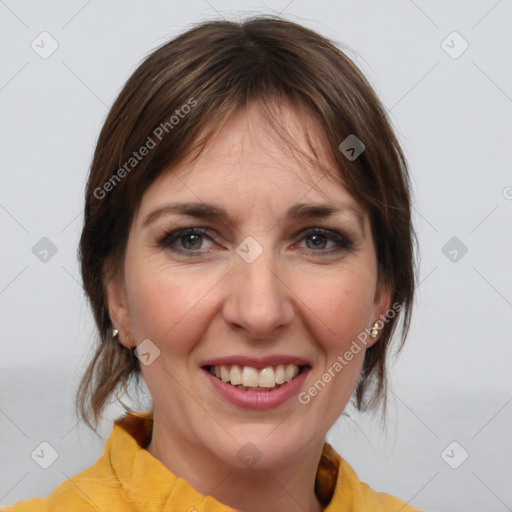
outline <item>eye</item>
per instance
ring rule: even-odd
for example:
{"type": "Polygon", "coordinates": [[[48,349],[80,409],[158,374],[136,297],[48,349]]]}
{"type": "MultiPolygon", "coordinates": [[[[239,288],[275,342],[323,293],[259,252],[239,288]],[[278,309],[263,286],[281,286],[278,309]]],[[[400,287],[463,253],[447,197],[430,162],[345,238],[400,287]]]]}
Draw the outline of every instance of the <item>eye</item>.
{"type": "Polygon", "coordinates": [[[200,249],[203,242],[203,234],[196,234],[192,233],[183,236],[180,238],[180,242],[185,249],[189,250],[200,249]]]}
{"type": "Polygon", "coordinates": [[[326,235],[322,234],[315,234],[309,235],[306,239],[306,246],[311,249],[328,249],[329,242],[333,243],[326,235]]]}
{"type": "Polygon", "coordinates": [[[197,253],[209,248],[210,246],[204,247],[207,242],[213,243],[211,239],[207,234],[207,230],[203,228],[187,228],[177,230],[167,233],[159,239],[158,244],[160,247],[180,253],[197,253]]]}
{"type": "Polygon", "coordinates": [[[352,243],[350,239],[338,232],[321,228],[310,228],[303,232],[301,240],[305,242],[305,247],[312,252],[327,253],[336,252],[342,250],[348,250],[352,248],[352,243]]]}

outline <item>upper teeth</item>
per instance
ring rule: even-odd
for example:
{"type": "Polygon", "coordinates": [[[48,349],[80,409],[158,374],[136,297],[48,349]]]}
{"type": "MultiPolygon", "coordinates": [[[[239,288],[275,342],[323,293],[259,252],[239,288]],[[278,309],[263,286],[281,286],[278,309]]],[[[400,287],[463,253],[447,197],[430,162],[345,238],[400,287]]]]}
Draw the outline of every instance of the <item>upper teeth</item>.
{"type": "Polygon", "coordinates": [[[233,385],[242,385],[246,387],[258,387],[271,388],[292,380],[299,374],[299,366],[295,364],[287,364],[285,365],[279,365],[275,367],[270,366],[260,370],[247,366],[232,365],[231,367],[224,365],[219,365],[211,368],[210,372],[225,382],[229,382],[233,385]]]}

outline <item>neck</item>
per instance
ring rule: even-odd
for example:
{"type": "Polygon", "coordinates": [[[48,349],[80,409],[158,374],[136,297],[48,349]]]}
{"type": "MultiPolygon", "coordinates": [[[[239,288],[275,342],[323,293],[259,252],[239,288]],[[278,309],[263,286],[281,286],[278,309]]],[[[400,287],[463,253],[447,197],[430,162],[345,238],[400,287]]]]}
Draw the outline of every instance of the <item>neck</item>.
{"type": "Polygon", "coordinates": [[[212,454],[183,438],[178,438],[158,420],[153,423],[153,436],[146,450],[171,470],[176,476],[185,479],[196,491],[205,496],[211,496],[220,502],[234,509],[245,512],[278,512],[298,511],[305,512],[321,512],[323,508],[315,495],[314,488],[316,473],[323,447],[323,442],[308,452],[303,453],[300,458],[287,465],[270,469],[239,469],[225,464],[212,454]]]}

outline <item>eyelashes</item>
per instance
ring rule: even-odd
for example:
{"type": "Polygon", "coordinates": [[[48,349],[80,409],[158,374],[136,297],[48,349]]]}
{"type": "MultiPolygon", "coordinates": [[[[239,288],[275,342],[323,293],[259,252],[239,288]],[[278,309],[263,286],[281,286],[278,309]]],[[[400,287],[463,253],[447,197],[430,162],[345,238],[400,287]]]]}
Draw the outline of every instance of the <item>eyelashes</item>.
{"type": "MultiPolygon", "coordinates": [[[[188,255],[194,257],[213,251],[215,246],[219,247],[213,239],[209,229],[198,227],[188,227],[167,232],[158,239],[158,247],[179,254],[188,255]]],[[[305,247],[302,247],[306,252],[315,256],[324,256],[336,254],[353,249],[353,244],[350,238],[340,232],[323,228],[307,228],[295,236],[294,246],[301,242],[306,241],[305,247]]]]}

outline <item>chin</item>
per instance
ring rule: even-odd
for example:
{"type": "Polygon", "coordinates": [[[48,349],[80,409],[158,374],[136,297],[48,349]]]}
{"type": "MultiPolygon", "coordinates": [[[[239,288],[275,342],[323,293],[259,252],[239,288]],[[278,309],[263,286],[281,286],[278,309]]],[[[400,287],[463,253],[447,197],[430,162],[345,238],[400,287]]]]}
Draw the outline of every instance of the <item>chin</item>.
{"type": "Polygon", "coordinates": [[[231,437],[226,435],[226,443],[221,447],[217,445],[211,447],[212,453],[226,464],[238,469],[252,469],[271,470],[291,463],[316,442],[323,446],[324,436],[319,433],[315,435],[307,435],[302,425],[296,422],[293,426],[293,431],[290,431],[290,425],[269,424],[247,425],[241,428],[239,424],[231,437]]]}

